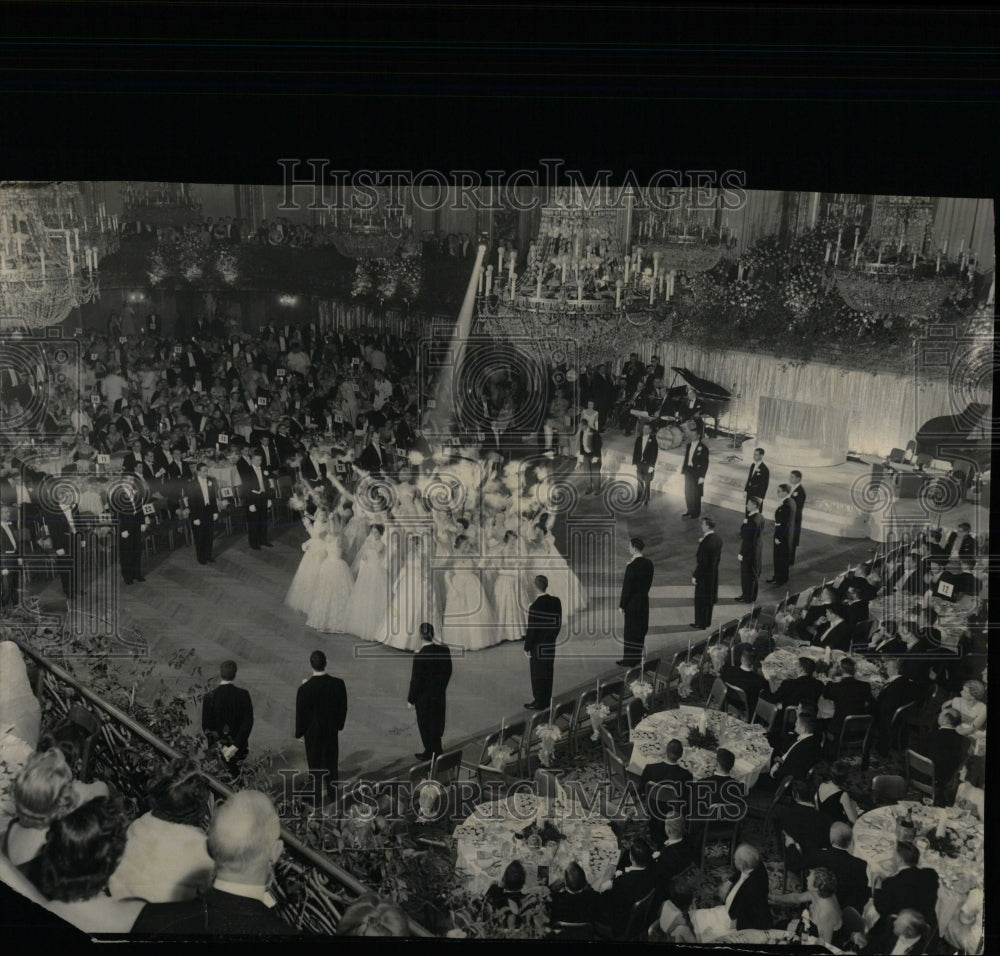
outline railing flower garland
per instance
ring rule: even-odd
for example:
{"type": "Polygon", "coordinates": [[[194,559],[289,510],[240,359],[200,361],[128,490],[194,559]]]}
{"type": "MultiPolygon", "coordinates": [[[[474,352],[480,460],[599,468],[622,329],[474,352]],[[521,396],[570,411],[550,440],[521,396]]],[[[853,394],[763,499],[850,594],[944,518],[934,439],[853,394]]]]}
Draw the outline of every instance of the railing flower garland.
{"type": "Polygon", "coordinates": [[[554,760],[555,744],[562,736],[562,730],[556,725],[550,723],[537,728],[536,735],[541,743],[539,754],[541,764],[546,767],[551,766],[554,760]]]}
{"type": "Polygon", "coordinates": [[[639,699],[642,703],[644,708],[648,711],[649,707],[648,702],[653,693],[653,686],[648,682],[640,680],[635,680],[628,686],[634,698],[639,699]]]}
{"type": "Polygon", "coordinates": [[[591,723],[593,731],[590,739],[596,742],[599,738],[599,729],[610,714],[609,708],[602,703],[596,702],[587,706],[587,713],[591,723]]]}
{"type": "Polygon", "coordinates": [[[692,681],[697,676],[699,669],[699,664],[696,662],[684,661],[677,668],[680,679],[680,683],[678,689],[678,693],[681,698],[687,699],[691,695],[692,689],[692,681]]]}

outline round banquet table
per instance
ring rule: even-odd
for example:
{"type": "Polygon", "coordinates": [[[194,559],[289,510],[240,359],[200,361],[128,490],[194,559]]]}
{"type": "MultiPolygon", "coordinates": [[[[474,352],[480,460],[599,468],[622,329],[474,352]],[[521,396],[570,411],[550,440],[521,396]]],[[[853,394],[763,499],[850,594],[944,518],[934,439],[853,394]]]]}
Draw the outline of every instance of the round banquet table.
{"type": "MultiPolygon", "coordinates": [[[[782,680],[798,676],[798,658],[804,656],[817,661],[825,660],[825,648],[804,646],[796,649],[789,648],[775,650],[760,663],[763,675],[768,681],[772,691],[776,692],[782,680]]],[[[886,682],[877,664],[855,656],[856,679],[870,683],[873,696],[878,697],[886,682]]],[[[821,697],[819,703],[818,717],[823,718],[832,717],[834,710],[833,702],[821,697]]],[[[831,666],[849,655],[842,651],[832,650],[831,655],[831,666]]],[[[815,676],[824,683],[830,682],[828,675],[816,674],[815,676]]]]}
{"type": "MultiPolygon", "coordinates": [[[[929,807],[914,801],[901,801],[896,804],[871,810],[861,815],[854,825],[854,855],[868,861],[868,875],[872,883],[878,875],[884,877],[893,873],[896,821],[910,808],[917,827],[916,843],[920,851],[920,866],[935,869],[939,877],[939,889],[936,913],[941,931],[945,931],[953,915],[961,907],[971,889],[983,889],[984,865],[982,855],[984,824],[969,813],[953,807],[943,808],[929,807]],[[926,832],[935,830],[942,815],[951,838],[959,849],[959,856],[954,858],[942,855],[927,847],[926,832]]],[[[878,919],[870,900],[865,913],[869,928],[878,919]]]]}
{"type": "Polygon", "coordinates": [[[748,929],[731,933],[711,940],[710,946],[729,945],[735,946],[744,945],[803,945],[822,948],[831,953],[839,954],[843,951],[814,937],[803,937],[801,940],[786,930],[773,929],[767,930],[748,929]]]}
{"type": "Polygon", "coordinates": [[[706,778],[712,774],[716,765],[715,751],[688,746],[689,730],[697,727],[702,714],[706,715],[708,728],[714,732],[721,746],[732,751],[736,759],[732,772],[732,777],[743,783],[746,791],[752,789],[761,774],[769,768],[772,749],[767,740],[765,728],[758,724],[749,724],[740,719],[718,711],[683,705],[679,708],[653,714],[641,721],[632,732],[631,739],[634,744],[629,770],[639,775],[648,764],[663,761],[669,740],[676,738],[686,747],[679,763],[691,772],[695,780],[706,778]]]}
{"type": "MultiPolygon", "coordinates": [[[[979,602],[969,596],[964,596],[955,602],[932,596],[930,605],[937,615],[935,626],[941,633],[943,646],[956,647],[960,638],[969,628],[968,617],[975,612],[979,602]]],[[[898,621],[915,618],[917,611],[917,607],[924,602],[924,598],[895,592],[887,596],[873,600],[869,605],[869,617],[881,622],[888,619],[898,621]]]]}
{"type": "Polygon", "coordinates": [[[570,799],[565,806],[556,806],[554,824],[565,836],[563,840],[536,848],[529,847],[527,840],[515,840],[515,835],[534,821],[541,801],[532,793],[515,792],[509,799],[478,805],[469,817],[454,830],[457,853],[457,866],[466,877],[469,891],[474,894],[484,894],[491,884],[499,882],[507,865],[514,860],[520,860],[526,871],[525,889],[530,891],[538,886],[538,866],[547,866],[549,883],[561,879],[566,866],[574,860],[582,867],[591,886],[597,888],[613,878],[620,853],[617,839],[608,822],[596,812],[588,812],[570,799]]]}
{"type": "Polygon", "coordinates": [[[240,483],[239,475],[236,466],[226,462],[207,464],[207,472],[216,482],[219,489],[230,487],[238,487],[240,483]]]}

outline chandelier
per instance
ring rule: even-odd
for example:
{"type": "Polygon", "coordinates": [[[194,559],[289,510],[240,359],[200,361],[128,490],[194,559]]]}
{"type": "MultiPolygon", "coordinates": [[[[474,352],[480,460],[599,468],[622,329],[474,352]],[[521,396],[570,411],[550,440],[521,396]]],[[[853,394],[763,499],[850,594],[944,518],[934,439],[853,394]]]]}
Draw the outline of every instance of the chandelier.
{"type": "Polygon", "coordinates": [[[413,217],[402,202],[393,202],[393,196],[388,187],[367,187],[364,191],[352,190],[350,200],[335,204],[332,215],[322,214],[319,224],[330,237],[338,252],[343,256],[356,259],[377,258],[389,258],[402,250],[404,255],[415,255],[420,249],[414,244],[412,235],[413,217]],[[372,202],[372,191],[376,198],[372,202]]]}
{"type": "Polygon", "coordinates": [[[854,245],[849,254],[843,246],[843,228],[838,232],[835,249],[832,239],[826,243],[824,267],[828,281],[832,280],[845,304],[857,311],[889,315],[917,317],[931,315],[948,297],[961,295],[964,285],[971,289],[975,274],[975,258],[963,249],[957,258],[948,258],[945,245],[932,257],[908,246],[901,233],[896,243],[860,241],[860,229],[854,230],[854,245]]]}
{"type": "Polygon", "coordinates": [[[84,199],[74,184],[59,182],[0,182],[0,325],[38,328],[62,322],[71,310],[99,296],[98,260],[118,249],[117,220],[107,216],[102,204],[94,215],[86,215],[84,199]]]}
{"type": "Polygon", "coordinates": [[[717,223],[720,216],[719,197],[711,194],[705,197],[704,190],[686,189],[672,189],[660,194],[659,210],[650,209],[638,225],[638,241],[647,253],[658,261],[659,268],[671,276],[679,272],[690,275],[710,271],[736,246],[736,235],[729,229],[724,217],[717,223]]]}

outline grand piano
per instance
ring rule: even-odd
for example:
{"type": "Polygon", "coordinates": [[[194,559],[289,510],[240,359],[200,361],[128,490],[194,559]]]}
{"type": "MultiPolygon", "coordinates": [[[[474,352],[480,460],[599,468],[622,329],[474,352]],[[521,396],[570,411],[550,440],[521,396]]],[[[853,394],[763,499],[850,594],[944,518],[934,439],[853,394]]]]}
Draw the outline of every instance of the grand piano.
{"type": "Polygon", "coordinates": [[[952,467],[966,472],[967,476],[990,469],[992,418],[990,405],[982,403],[971,403],[958,415],[936,417],[925,422],[916,433],[916,454],[925,454],[937,459],[951,463],[952,467]]]}
{"type": "Polygon", "coordinates": [[[714,435],[718,435],[719,421],[728,410],[732,396],[730,391],[722,386],[698,376],[686,368],[680,367],[670,367],[675,374],[660,406],[659,417],[682,416],[686,407],[687,390],[689,386],[695,390],[701,409],[700,413],[703,418],[711,417],[714,421],[714,435]],[[679,376],[684,384],[675,385],[679,376]]]}

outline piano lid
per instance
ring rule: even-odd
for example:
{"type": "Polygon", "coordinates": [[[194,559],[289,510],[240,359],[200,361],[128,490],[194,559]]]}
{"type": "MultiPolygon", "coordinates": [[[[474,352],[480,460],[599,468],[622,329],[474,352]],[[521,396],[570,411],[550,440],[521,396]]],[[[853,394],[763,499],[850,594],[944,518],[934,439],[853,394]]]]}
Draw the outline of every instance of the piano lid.
{"type": "Polygon", "coordinates": [[[727,401],[732,397],[731,392],[722,386],[698,376],[686,368],[678,367],[671,367],[673,371],[681,376],[687,384],[694,388],[700,397],[723,401],[727,401]]]}
{"type": "Polygon", "coordinates": [[[936,417],[925,422],[916,433],[917,452],[954,464],[962,462],[975,462],[980,470],[990,469],[992,418],[990,405],[981,403],[971,403],[958,415],[936,417]]]}

